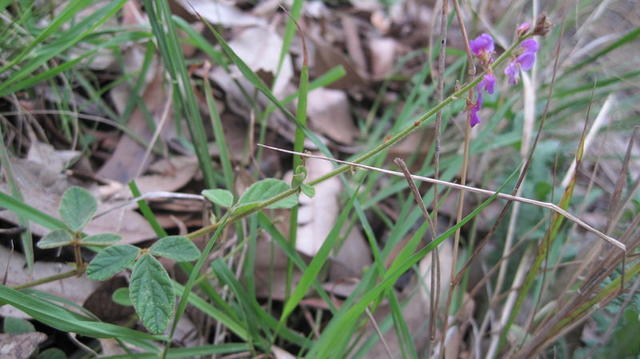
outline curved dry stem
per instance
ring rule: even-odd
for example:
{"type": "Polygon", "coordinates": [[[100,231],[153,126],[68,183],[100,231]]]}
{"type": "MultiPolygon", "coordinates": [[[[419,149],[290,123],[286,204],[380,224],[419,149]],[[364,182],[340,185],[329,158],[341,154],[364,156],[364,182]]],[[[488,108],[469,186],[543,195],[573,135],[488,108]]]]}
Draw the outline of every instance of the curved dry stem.
{"type": "MultiPolygon", "coordinates": [[[[529,204],[548,209],[560,215],[570,221],[580,226],[584,229],[595,234],[600,238],[619,248],[626,252],[626,246],[618,240],[601,232],[571,213],[550,202],[545,202],[527,198],[503,193],[496,193],[495,191],[464,185],[412,174],[411,178],[418,181],[441,185],[451,188],[491,196],[495,194],[501,199],[529,204]]],[[[261,147],[286,153],[299,155],[306,157],[326,160],[351,166],[379,172],[399,177],[405,177],[404,173],[352,162],[335,159],[323,156],[297,152],[278,148],[266,145],[258,144],[261,147]]]]}

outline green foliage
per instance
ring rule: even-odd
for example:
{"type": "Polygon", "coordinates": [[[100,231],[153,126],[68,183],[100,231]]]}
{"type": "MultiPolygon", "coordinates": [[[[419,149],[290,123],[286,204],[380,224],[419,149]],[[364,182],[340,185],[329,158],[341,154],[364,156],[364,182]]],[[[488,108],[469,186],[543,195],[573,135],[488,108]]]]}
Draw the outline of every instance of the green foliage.
{"type": "Polygon", "coordinates": [[[98,234],[85,237],[80,240],[83,245],[102,246],[110,245],[119,241],[123,238],[120,235],[108,233],[104,233],[102,234],[98,234]]]}
{"type": "Polygon", "coordinates": [[[47,249],[65,246],[71,244],[73,238],[71,234],[68,230],[64,229],[59,229],[50,232],[45,236],[39,240],[37,246],[42,249],[47,249]]]}
{"type": "Polygon", "coordinates": [[[97,210],[97,202],[90,192],[80,187],[73,186],[65,191],[62,197],[59,208],[59,214],[66,225],[73,231],[81,231],[89,222],[97,210]]]}
{"type": "Polygon", "coordinates": [[[113,292],[112,296],[112,300],[116,303],[120,305],[127,306],[132,306],[131,297],[130,299],[129,289],[126,287],[122,287],[113,292]]]}
{"type": "MultiPolygon", "coordinates": [[[[257,182],[251,185],[241,196],[238,201],[234,210],[234,214],[241,214],[262,206],[264,202],[268,201],[278,195],[291,189],[287,183],[281,180],[269,178],[257,182]]],[[[297,204],[297,199],[295,195],[291,195],[274,203],[267,204],[266,208],[291,208],[297,204]]]]}
{"type": "Polygon", "coordinates": [[[34,328],[33,324],[26,320],[18,318],[10,317],[4,317],[3,322],[3,332],[9,334],[19,334],[26,333],[35,332],[35,328],[34,328]]]}
{"type": "Polygon", "coordinates": [[[233,204],[234,196],[230,191],[222,189],[208,189],[202,191],[202,195],[206,197],[211,202],[225,208],[230,208],[233,204]]]}
{"type": "Polygon", "coordinates": [[[161,256],[180,262],[196,260],[199,257],[200,253],[199,249],[194,245],[192,241],[185,237],[181,236],[167,236],[155,242],[149,249],[150,253],[156,256],[161,256]]]}
{"type": "Polygon", "coordinates": [[[144,326],[151,332],[157,334],[164,332],[167,326],[174,309],[175,303],[175,297],[171,281],[164,267],[152,256],[148,254],[144,254],[136,263],[133,268],[131,278],[131,282],[129,288],[131,301],[144,326]]]}
{"type": "Polygon", "coordinates": [[[61,350],[57,348],[50,348],[45,350],[38,354],[37,359],[66,359],[67,355],[61,350]]]}
{"type": "Polygon", "coordinates": [[[99,252],[89,265],[87,269],[87,274],[90,279],[99,280],[105,280],[120,272],[134,261],[137,257],[140,251],[137,247],[130,245],[119,245],[105,248],[99,252]]]}

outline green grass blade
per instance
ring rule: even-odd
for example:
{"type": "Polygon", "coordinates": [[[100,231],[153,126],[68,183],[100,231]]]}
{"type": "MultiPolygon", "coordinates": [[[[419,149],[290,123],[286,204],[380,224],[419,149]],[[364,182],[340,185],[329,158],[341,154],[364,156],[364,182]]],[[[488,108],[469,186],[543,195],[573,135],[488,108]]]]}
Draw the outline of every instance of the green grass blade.
{"type": "MultiPolygon", "coordinates": [[[[0,163],[8,186],[14,199],[18,202],[23,202],[23,197],[19,187],[14,178],[11,163],[4,140],[4,134],[2,130],[2,126],[0,126],[0,163]]],[[[31,232],[29,228],[29,224],[28,217],[23,214],[17,213],[18,224],[25,229],[20,235],[23,251],[29,272],[33,267],[34,258],[33,247],[33,241],[31,232]]]]}
{"type": "Polygon", "coordinates": [[[0,285],[0,304],[8,304],[22,311],[37,320],[45,324],[62,331],[71,332],[95,338],[125,338],[153,340],[164,340],[165,338],[161,336],[156,336],[115,325],[96,321],[90,318],[85,317],[61,307],[2,285],[0,285]]]}
{"type": "Polygon", "coordinates": [[[329,234],[307,268],[303,273],[297,286],[289,299],[285,303],[280,320],[281,324],[285,322],[287,318],[303,298],[307,291],[317,279],[318,274],[326,262],[329,256],[331,251],[337,242],[340,236],[340,231],[349,215],[354,202],[357,197],[357,191],[342,209],[341,213],[329,234]]]}
{"type": "Polygon", "coordinates": [[[219,150],[220,157],[226,188],[232,192],[235,192],[233,167],[231,162],[228,145],[227,145],[222,124],[221,119],[214,100],[211,87],[207,78],[204,82],[205,95],[210,114],[210,118],[216,144],[219,150]]]}
{"type": "MultiPolygon", "coordinates": [[[[166,231],[162,227],[159,223],[155,215],[145,200],[139,200],[135,203],[137,203],[139,208],[143,215],[154,231],[156,235],[160,238],[166,237],[168,235],[166,231]]],[[[133,180],[129,182],[128,186],[134,198],[139,198],[141,195],[140,191],[135,181],[133,180]]]]}
{"type": "Polygon", "coordinates": [[[45,227],[52,230],[66,228],[66,225],[62,221],[47,214],[18,200],[7,194],[0,192],[0,206],[5,208],[45,227]]]}
{"type": "MultiPolygon", "coordinates": [[[[223,355],[241,352],[248,351],[249,347],[244,343],[223,343],[225,344],[196,346],[192,347],[170,349],[166,357],[170,359],[192,358],[204,356],[223,355]]],[[[156,359],[159,355],[156,353],[131,353],[133,354],[106,356],[108,357],[100,357],[103,359],[156,359]]]]}
{"type": "Polygon", "coordinates": [[[167,0],[154,1],[150,0],[143,0],[144,4],[160,51],[167,71],[173,82],[173,93],[174,103],[179,103],[186,120],[194,147],[206,184],[210,188],[215,188],[216,183],[212,164],[209,156],[206,136],[200,113],[187,70],[181,47],[176,34],[175,27],[167,0]]]}

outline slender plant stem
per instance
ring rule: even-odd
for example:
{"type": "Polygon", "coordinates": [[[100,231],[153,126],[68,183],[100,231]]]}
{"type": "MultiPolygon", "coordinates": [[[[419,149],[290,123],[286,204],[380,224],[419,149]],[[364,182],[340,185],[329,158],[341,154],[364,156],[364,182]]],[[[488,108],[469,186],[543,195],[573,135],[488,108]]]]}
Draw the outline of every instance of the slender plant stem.
{"type": "MultiPolygon", "coordinates": [[[[487,72],[483,72],[479,76],[460,88],[434,107],[420,116],[409,126],[355,159],[351,163],[360,163],[378,154],[399,141],[417,129],[438,112],[476,86],[482,80],[482,76],[487,72]]],[[[292,188],[262,203],[251,210],[238,215],[232,215],[229,219],[229,224],[238,220],[261,210],[267,206],[298,192],[298,188],[292,188]]],[[[352,164],[345,164],[307,183],[313,186],[348,171],[352,166],[352,164]]],[[[512,51],[527,37],[522,37],[493,62],[492,67],[498,66],[511,56],[512,51]]],[[[212,232],[218,227],[220,222],[206,226],[187,235],[187,237],[192,238],[212,232]]]]}
{"type": "MultiPolygon", "coordinates": [[[[443,101],[444,97],[444,88],[447,38],[447,19],[449,0],[442,0],[440,31],[440,51],[438,55],[438,76],[437,97],[439,102],[443,101]]],[[[432,293],[430,303],[429,330],[430,341],[434,341],[436,336],[436,315],[440,293],[440,279],[438,275],[440,259],[438,249],[439,248],[435,248],[432,263],[430,285],[431,285],[430,292],[432,293]]],[[[440,170],[441,136],[442,110],[437,112],[435,126],[435,161],[434,178],[439,179],[440,170]]],[[[436,184],[433,185],[434,196],[433,203],[434,203],[433,210],[434,222],[438,224],[438,214],[439,192],[436,184]]],[[[437,227],[433,227],[433,238],[437,238],[437,227]]]]}
{"type": "MultiPolygon", "coordinates": [[[[457,0],[453,0],[456,16],[459,22],[467,56],[467,77],[472,79],[475,74],[475,67],[473,63],[473,56],[469,44],[468,36],[459,4],[457,0]]],[[[460,179],[461,186],[466,184],[469,160],[469,150],[471,134],[471,127],[470,123],[471,117],[471,111],[467,112],[467,120],[464,126],[465,130],[463,148],[463,162],[461,170],[460,179]]],[[[450,307],[452,303],[455,287],[457,283],[452,276],[450,282],[447,297],[444,315],[444,322],[441,334],[441,353],[440,357],[444,359],[446,335],[448,329],[450,307]]],[[[451,263],[451,272],[453,275],[456,271],[461,229],[459,227],[455,232],[452,258],[451,263]]],[[[460,193],[456,217],[456,223],[461,223],[463,215],[465,192],[463,189],[460,193]]],[[[467,99],[467,103],[471,103],[474,92],[473,88],[468,92],[467,99]]]]}
{"type": "Polygon", "coordinates": [[[18,290],[33,287],[47,283],[72,277],[84,273],[84,267],[75,269],[65,272],[57,274],[52,276],[46,277],[33,281],[26,283],[21,284],[11,287],[14,289],[18,290]]]}

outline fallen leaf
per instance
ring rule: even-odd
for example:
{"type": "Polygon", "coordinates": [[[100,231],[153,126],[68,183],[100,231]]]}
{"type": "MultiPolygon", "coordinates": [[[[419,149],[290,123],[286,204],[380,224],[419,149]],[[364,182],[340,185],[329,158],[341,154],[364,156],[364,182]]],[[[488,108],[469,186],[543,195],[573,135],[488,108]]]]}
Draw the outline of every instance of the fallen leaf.
{"type": "Polygon", "coordinates": [[[81,151],[63,150],[55,150],[54,147],[48,144],[37,141],[33,141],[27,154],[27,160],[43,166],[47,168],[52,172],[59,173],[68,167],[81,155],[81,151]]]}
{"type": "Polygon", "coordinates": [[[271,346],[271,349],[274,355],[275,359],[295,359],[296,357],[283,349],[278,347],[274,345],[275,346],[271,346]]]}
{"type": "Polygon", "coordinates": [[[317,35],[311,35],[311,42],[309,47],[312,59],[312,64],[311,69],[312,75],[318,76],[325,73],[333,68],[337,66],[341,66],[346,70],[346,75],[329,85],[328,87],[333,89],[354,90],[362,87],[367,84],[367,76],[363,69],[359,68],[353,60],[344,54],[332,44],[323,39],[317,35]]]}
{"type": "MultiPolygon", "coordinates": [[[[254,273],[255,277],[256,295],[259,297],[267,297],[279,300],[284,300],[286,296],[287,260],[287,256],[284,252],[278,245],[267,238],[259,238],[256,245],[256,251],[255,268],[254,273]]],[[[299,270],[294,270],[293,274],[292,283],[294,286],[299,281],[301,274],[299,270]]]]}
{"type": "MultiPolygon", "coordinates": [[[[55,218],[59,218],[58,206],[63,193],[72,184],[66,176],[51,171],[47,168],[27,160],[15,160],[12,165],[15,179],[23,196],[25,203],[55,218]]],[[[155,233],[144,217],[128,207],[121,207],[93,219],[83,230],[88,235],[107,233],[120,234],[124,238],[123,243],[134,243],[155,237],[155,233]]],[[[35,235],[42,236],[46,235],[50,230],[36,223],[30,221],[30,229],[35,235]]],[[[99,202],[97,213],[99,214],[109,209],[119,207],[120,202],[107,203],[99,202]]],[[[17,223],[17,217],[12,211],[5,210],[0,212],[0,218],[4,219],[13,223],[17,223]]],[[[7,183],[0,183],[0,191],[9,193],[7,183]]]]}
{"type": "MultiPolygon", "coordinates": [[[[35,261],[31,275],[25,270],[26,262],[23,255],[9,250],[0,246],[0,263],[5,264],[9,262],[6,286],[13,286],[48,277],[72,270],[72,268],[61,263],[35,261]]],[[[85,301],[96,289],[100,283],[89,279],[84,276],[79,277],[74,276],[67,278],[38,285],[32,288],[60,297],[67,299],[81,306],[85,301]]],[[[22,312],[8,305],[5,305],[0,308],[0,316],[9,316],[23,318],[31,318],[22,312]]]]}
{"type": "Polygon", "coordinates": [[[371,73],[374,80],[382,80],[391,74],[396,61],[397,47],[396,39],[388,38],[371,38],[368,43],[371,55],[372,63],[372,69],[371,73]]]}
{"type": "Polygon", "coordinates": [[[232,4],[224,1],[196,0],[177,0],[176,2],[185,10],[192,15],[198,14],[211,23],[221,25],[227,27],[258,26],[263,26],[267,24],[265,20],[242,11],[237,8],[232,4]]]}
{"type": "Polygon", "coordinates": [[[323,88],[319,88],[312,91],[308,94],[308,98],[307,111],[309,120],[309,124],[312,129],[321,133],[336,141],[347,145],[352,144],[358,130],[354,124],[352,119],[349,102],[345,91],[323,88]]]}
{"type": "MultiPolygon", "coordinates": [[[[127,183],[146,168],[150,162],[151,156],[149,156],[145,159],[146,147],[141,144],[126,134],[122,134],[119,142],[115,150],[112,155],[97,172],[98,177],[112,179],[123,183],[127,183]]],[[[169,99],[164,82],[164,72],[158,71],[156,76],[152,82],[147,86],[143,96],[143,101],[151,113],[153,117],[159,123],[169,99]]],[[[133,113],[127,125],[128,129],[142,139],[148,141],[152,138],[153,132],[147,125],[143,111],[137,108],[133,113]]],[[[170,127],[172,112],[170,109],[166,112],[169,117],[163,127],[165,129],[170,127]]]]}
{"type": "MultiPolygon", "coordinates": [[[[303,194],[300,195],[299,200],[300,205],[298,213],[298,224],[296,246],[297,250],[309,256],[314,256],[322,245],[334,225],[340,210],[338,200],[338,196],[342,188],[341,181],[337,178],[333,177],[315,186],[316,193],[314,197],[310,198],[303,194]]],[[[318,159],[306,159],[306,167],[308,174],[307,181],[317,178],[331,171],[334,168],[330,162],[318,159]]]]}
{"type": "Polygon", "coordinates": [[[39,344],[45,341],[47,337],[44,333],[36,332],[30,332],[32,333],[16,334],[0,334],[0,357],[4,359],[23,359],[30,358],[34,352],[38,349],[39,344]]]}
{"type": "Polygon", "coordinates": [[[335,254],[331,262],[329,280],[339,280],[345,278],[360,278],[362,274],[363,269],[371,265],[372,261],[370,249],[364,237],[358,228],[355,225],[349,234],[335,254]]]}
{"type": "MultiPolygon", "coordinates": [[[[243,30],[235,36],[228,44],[241,59],[255,72],[264,72],[263,80],[268,86],[272,85],[271,81],[277,72],[278,65],[282,43],[282,39],[278,33],[272,27],[264,26],[255,26],[243,30]]],[[[274,94],[278,97],[284,94],[285,87],[293,77],[293,69],[290,57],[286,55],[283,62],[282,67],[277,78],[272,86],[274,94]]]]}

